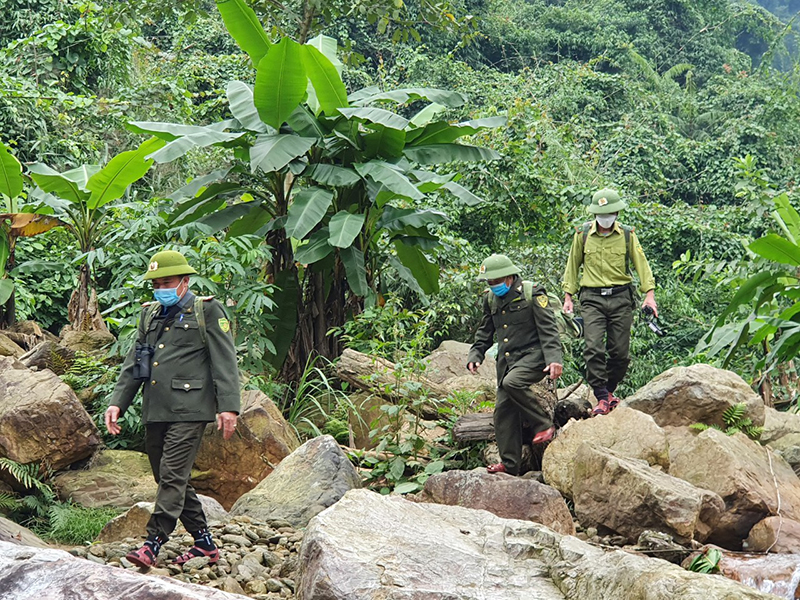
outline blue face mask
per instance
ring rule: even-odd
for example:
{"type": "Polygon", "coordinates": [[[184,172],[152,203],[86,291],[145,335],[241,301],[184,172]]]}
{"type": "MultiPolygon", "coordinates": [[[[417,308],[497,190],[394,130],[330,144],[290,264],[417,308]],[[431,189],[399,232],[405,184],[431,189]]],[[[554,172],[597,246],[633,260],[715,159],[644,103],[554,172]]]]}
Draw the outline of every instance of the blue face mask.
{"type": "Polygon", "coordinates": [[[496,296],[501,297],[507,294],[510,290],[510,288],[505,281],[499,284],[489,285],[490,289],[496,296]]]}
{"type": "Polygon", "coordinates": [[[177,293],[177,287],[175,288],[156,289],[153,293],[156,300],[164,307],[170,307],[178,303],[180,299],[177,293]]]}

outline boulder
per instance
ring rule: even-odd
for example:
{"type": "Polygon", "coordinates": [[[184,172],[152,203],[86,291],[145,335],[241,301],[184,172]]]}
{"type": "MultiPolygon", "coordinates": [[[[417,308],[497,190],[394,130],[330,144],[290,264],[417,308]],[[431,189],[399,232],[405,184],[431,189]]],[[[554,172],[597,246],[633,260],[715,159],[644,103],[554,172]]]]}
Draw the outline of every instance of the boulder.
{"type": "Polygon", "coordinates": [[[777,514],[778,506],[778,489],[780,494],[780,507],[783,517],[800,521],[800,481],[787,463],[767,448],[761,446],[741,433],[729,436],[718,430],[712,429],[697,433],[687,428],[670,428],[666,429],[669,441],[670,455],[670,474],[702,488],[716,492],[724,500],[726,508],[709,540],[713,543],[732,549],[738,549],[752,527],[767,516],[777,514]]]}
{"type": "Polygon", "coordinates": [[[398,496],[382,496],[366,490],[352,490],[341,501],[313,519],[306,530],[301,549],[297,597],[309,599],[340,600],[408,599],[443,600],[474,600],[492,598],[507,600],[674,600],[775,600],[771,596],[722,578],[693,573],[665,561],[635,555],[620,551],[606,552],[570,536],[561,535],[540,524],[518,520],[504,519],[486,511],[446,505],[412,503],[398,496]]]}
{"type": "Polygon", "coordinates": [[[172,579],[144,575],[134,571],[112,567],[75,557],[64,551],[53,549],[37,549],[0,542],[0,588],[3,600],[29,600],[33,598],[52,600],[71,600],[78,598],[97,600],[118,600],[122,598],[134,598],[146,600],[241,600],[241,596],[206,587],[185,583],[172,579]]]}
{"type": "Polygon", "coordinates": [[[56,475],[53,480],[53,484],[62,500],[70,500],[84,506],[94,508],[109,507],[126,509],[139,502],[154,502],[157,488],[147,456],[143,453],[124,450],[107,450],[100,451],[85,469],[65,471],[56,475]]]}
{"type": "Polygon", "coordinates": [[[48,544],[41,540],[38,536],[28,529],[4,517],[0,517],[0,542],[5,542],[13,544],[43,548],[49,547],[48,544]]]}
{"type": "Polygon", "coordinates": [[[57,375],[63,375],[72,365],[75,359],[76,352],[61,345],[57,341],[45,340],[37,345],[20,357],[20,361],[27,367],[33,370],[43,370],[48,369],[57,375]]]}
{"type": "Polygon", "coordinates": [[[379,408],[387,403],[386,399],[361,391],[349,397],[354,409],[348,410],[348,424],[353,433],[353,448],[372,450],[378,443],[378,438],[370,438],[370,431],[390,424],[389,416],[379,408]]]}
{"type": "Polygon", "coordinates": [[[3,333],[0,333],[0,356],[9,356],[18,358],[24,354],[25,352],[21,346],[20,346],[3,333]]]}
{"type": "Polygon", "coordinates": [[[71,350],[84,352],[97,358],[103,358],[107,353],[109,348],[114,344],[116,340],[115,336],[106,330],[73,331],[68,325],[62,332],[61,341],[61,345],[71,350]]]}
{"type": "Polygon", "coordinates": [[[750,531],[744,545],[747,551],[752,552],[764,553],[768,552],[790,554],[800,554],[800,522],[778,516],[770,516],[757,523],[750,531]]]}
{"type": "Polygon", "coordinates": [[[2,333],[26,351],[30,350],[36,345],[44,341],[48,341],[58,342],[58,337],[47,330],[41,328],[36,322],[29,320],[24,321],[16,321],[2,333]]]}
{"type": "Polygon", "coordinates": [[[558,389],[558,400],[555,405],[554,410],[554,421],[557,427],[562,427],[567,424],[570,419],[580,420],[590,418],[592,409],[597,402],[590,387],[584,384],[581,385],[575,384],[568,388],[558,389]]]}
{"type": "Polygon", "coordinates": [[[765,407],[765,416],[764,430],[760,438],[760,442],[767,445],[787,461],[796,473],[800,472],[800,414],[778,411],[770,407],[765,407]]]}
{"type": "Polygon", "coordinates": [[[467,373],[466,367],[468,355],[471,345],[467,343],[450,340],[445,340],[428,356],[423,360],[428,364],[424,375],[429,379],[437,383],[444,383],[448,380],[468,376],[473,379],[480,379],[486,381],[492,389],[496,387],[496,363],[495,359],[487,355],[478,370],[477,377],[467,373]]]}
{"type": "Polygon", "coordinates": [[[545,449],[542,464],[543,475],[546,483],[554,487],[567,497],[572,497],[573,477],[573,460],[580,445],[587,442],[611,450],[624,457],[642,459],[652,466],[661,468],[665,470],[669,468],[669,451],[666,434],[649,415],[629,408],[620,407],[607,415],[581,421],[574,421],[568,424],[545,449]]]}
{"type": "Polygon", "coordinates": [[[433,475],[426,481],[424,489],[414,500],[420,502],[426,502],[486,510],[504,518],[512,519],[527,520],[543,524],[560,533],[574,535],[575,529],[571,514],[561,494],[553,488],[531,479],[523,479],[505,474],[489,474],[483,468],[470,471],[450,471],[433,475]]]}
{"type": "Polygon", "coordinates": [[[725,507],[721,498],[715,493],[698,488],[682,480],[650,467],[646,462],[627,458],[592,444],[584,443],[579,447],[575,457],[573,499],[575,512],[581,524],[607,530],[625,538],[626,543],[635,543],[644,531],[651,530],[670,534],[678,543],[688,543],[693,540],[702,542],[707,539],[725,507]]]}
{"type": "Polygon", "coordinates": [[[217,430],[216,423],[211,423],[206,427],[194,465],[191,483],[197,492],[216,498],[225,508],[230,508],[237,499],[252,489],[269,474],[286,457],[300,445],[294,430],[284,418],[277,406],[261,391],[251,390],[242,393],[242,407],[235,434],[227,441],[223,441],[221,432],[217,430]]]}
{"type": "Polygon", "coordinates": [[[242,515],[261,520],[282,519],[297,527],[305,526],[312,517],[338,501],[348,490],[361,487],[361,478],[332,436],[324,435],[308,441],[281,462],[272,473],[251,490],[238,499],[231,510],[231,516],[242,515]]]}
{"type": "Polygon", "coordinates": [[[54,470],[61,469],[74,462],[90,456],[101,443],[100,435],[91,418],[70,388],[50,371],[33,372],[12,357],[0,357],[0,455],[20,463],[28,463],[44,461],[54,470]]]}
{"type": "Polygon", "coordinates": [[[675,367],[660,374],[630,397],[623,401],[622,405],[644,412],[653,416],[657,424],[664,426],[682,426],[697,423],[714,424],[725,428],[722,416],[725,410],[738,403],[744,403],[747,409],[746,414],[757,427],[764,423],[764,406],[763,401],[740,376],[731,371],[719,369],[706,364],[697,364],[687,367],[675,367]]]}

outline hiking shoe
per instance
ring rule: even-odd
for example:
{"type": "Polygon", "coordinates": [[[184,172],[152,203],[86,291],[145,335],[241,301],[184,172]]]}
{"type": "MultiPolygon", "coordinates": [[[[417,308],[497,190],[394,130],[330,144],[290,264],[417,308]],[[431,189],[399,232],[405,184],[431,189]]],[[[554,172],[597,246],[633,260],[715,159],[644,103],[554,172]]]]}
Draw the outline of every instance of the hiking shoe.
{"type": "Polygon", "coordinates": [[[495,464],[487,466],[487,473],[507,473],[507,469],[503,463],[499,463],[495,464]]]}
{"type": "Polygon", "coordinates": [[[195,545],[190,548],[187,552],[173,560],[171,564],[182,565],[192,559],[200,557],[205,557],[209,558],[209,565],[212,565],[218,562],[220,557],[219,549],[215,548],[211,550],[206,550],[195,545]]]}
{"type": "Polygon", "coordinates": [[[137,550],[128,553],[125,558],[138,567],[148,569],[155,566],[157,557],[156,556],[149,545],[146,544],[137,550]]]}
{"type": "Polygon", "coordinates": [[[555,427],[551,425],[551,427],[543,431],[538,432],[532,439],[532,444],[534,445],[546,443],[552,440],[554,436],[555,432],[555,427]]]}
{"type": "Polygon", "coordinates": [[[602,399],[598,401],[597,406],[593,409],[592,414],[594,416],[603,415],[607,415],[612,409],[607,399],[602,399]]]}

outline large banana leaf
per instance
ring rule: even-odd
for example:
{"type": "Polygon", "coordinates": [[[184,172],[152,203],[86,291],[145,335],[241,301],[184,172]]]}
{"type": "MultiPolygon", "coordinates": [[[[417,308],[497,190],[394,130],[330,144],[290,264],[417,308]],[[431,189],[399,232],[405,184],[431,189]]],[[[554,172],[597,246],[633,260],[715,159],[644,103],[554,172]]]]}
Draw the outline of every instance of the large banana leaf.
{"type": "Polygon", "coordinates": [[[377,183],[381,184],[394,193],[412,199],[422,199],[424,196],[411,182],[407,177],[386,163],[374,160],[367,163],[362,163],[354,165],[357,172],[364,177],[368,177],[377,183]]]}
{"type": "Polygon", "coordinates": [[[343,63],[339,59],[337,55],[338,46],[337,39],[321,34],[306,42],[306,45],[313,47],[324,55],[336,69],[338,74],[341,75],[343,67],[343,63]]]}
{"type": "Polygon", "coordinates": [[[423,127],[433,121],[438,115],[447,110],[447,107],[437,103],[432,103],[417,112],[411,120],[411,124],[417,127],[423,127]]]}
{"type": "Polygon", "coordinates": [[[254,102],[262,121],[263,121],[277,130],[284,123],[305,97],[308,80],[303,62],[303,48],[296,42],[288,38],[283,38],[278,44],[274,45],[258,64],[254,93],[254,102]]]}
{"type": "Polygon", "coordinates": [[[315,137],[321,139],[325,137],[329,132],[323,126],[317,117],[304,104],[300,104],[288,118],[287,123],[296,134],[306,137],[315,137]]]}
{"type": "Polygon", "coordinates": [[[248,202],[235,204],[228,206],[207,215],[200,219],[199,222],[209,227],[212,234],[228,227],[233,223],[250,212],[253,205],[248,202]]]}
{"type": "Polygon", "coordinates": [[[179,203],[167,219],[168,223],[174,228],[197,220],[216,210],[220,209],[226,205],[226,199],[237,195],[243,191],[239,184],[232,182],[216,182],[211,184],[195,197],[179,203]]]}
{"type": "Polygon", "coordinates": [[[228,237],[235,237],[243,235],[255,234],[260,229],[269,223],[273,218],[269,211],[264,208],[261,204],[256,204],[255,206],[251,206],[250,211],[238,220],[231,224],[227,234],[228,237]]]}
{"type": "Polygon", "coordinates": [[[783,193],[773,199],[776,207],[776,219],[780,225],[784,228],[787,235],[792,242],[796,243],[800,242],[800,215],[791,204],[787,194],[783,193]]]}
{"type": "Polygon", "coordinates": [[[296,239],[303,239],[322,220],[333,201],[334,196],[332,192],[318,187],[311,187],[296,194],[291,205],[288,210],[288,216],[285,227],[286,234],[296,239]]]}
{"type": "Polygon", "coordinates": [[[432,88],[406,88],[387,92],[379,91],[367,94],[363,92],[372,90],[363,90],[351,95],[350,99],[352,103],[364,106],[381,101],[390,101],[400,104],[404,104],[418,100],[425,100],[451,108],[457,108],[465,105],[466,99],[462,94],[457,92],[432,88]]]}
{"type": "Polygon", "coordinates": [[[439,268],[437,264],[430,262],[418,246],[409,245],[400,240],[395,240],[394,245],[398,259],[409,270],[416,280],[425,294],[431,294],[437,292],[439,288],[439,268]]]}
{"type": "Polygon", "coordinates": [[[276,350],[276,355],[270,362],[276,368],[280,368],[285,360],[294,339],[297,325],[297,308],[299,300],[299,286],[296,269],[286,269],[275,274],[274,283],[276,287],[272,298],[275,304],[271,312],[274,329],[270,337],[276,350]]]}
{"type": "Polygon", "coordinates": [[[800,266],[800,246],[799,246],[776,234],[772,233],[756,240],[749,245],[750,250],[763,257],[781,264],[787,264],[795,266],[800,266]]]}
{"type": "Polygon", "coordinates": [[[302,47],[302,60],[307,75],[313,86],[320,109],[328,116],[333,116],[339,108],[349,107],[346,89],[341,78],[335,67],[328,58],[314,46],[306,45],[302,47]]]}
{"type": "Polygon", "coordinates": [[[346,187],[354,185],[361,180],[358,174],[354,171],[348,168],[332,165],[319,163],[312,166],[310,170],[305,175],[318,183],[335,187],[346,187]]]}
{"type": "Polygon", "coordinates": [[[56,171],[43,163],[34,163],[28,167],[28,171],[32,179],[39,187],[42,190],[74,203],[80,204],[88,199],[90,194],[86,191],[73,179],[56,171]]]}
{"type": "Polygon", "coordinates": [[[302,156],[311,149],[318,140],[311,138],[288,134],[269,134],[259,136],[256,143],[250,149],[250,157],[251,169],[254,174],[259,169],[266,173],[278,171],[284,168],[293,160],[302,156]]]}
{"type": "Polygon", "coordinates": [[[455,182],[451,181],[443,185],[444,188],[468,206],[475,206],[480,204],[484,201],[466,188],[455,182]]]}
{"type": "Polygon", "coordinates": [[[333,247],[328,243],[329,231],[328,227],[323,227],[314,233],[309,239],[308,243],[298,246],[294,253],[294,257],[297,262],[303,264],[312,264],[327,257],[333,251],[333,247]]]}
{"type": "Polygon", "coordinates": [[[406,131],[386,127],[382,125],[371,124],[369,127],[373,132],[363,136],[364,148],[365,153],[370,157],[379,156],[386,158],[396,158],[401,156],[406,143],[406,131]]]}
{"type": "Polygon", "coordinates": [[[331,218],[329,224],[329,235],[328,242],[333,246],[340,248],[346,248],[352,245],[354,241],[361,231],[365,220],[365,215],[361,214],[353,214],[346,211],[340,211],[331,218]]]}
{"type": "Polygon", "coordinates": [[[389,128],[403,130],[410,124],[408,120],[388,110],[371,107],[366,107],[362,108],[345,108],[338,110],[346,119],[357,119],[385,126],[389,128]]]}
{"type": "Polygon", "coordinates": [[[267,53],[271,45],[268,37],[253,11],[244,0],[217,0],[217,6],[227,29],[237,43],[250,57],[254,65],[258,65],[263,56],[267,53]]]}
{"type": "Polygon", "coordinates": [[[425,228],[429,225],[443,222],[447,220],[447,215],[443,212],[427,209],[422,210],[416,209],[397,208],[390,205],[386,205],[376,225],[376,229],[387,229],[391,231],[398,231],[403,229],[408,226],[419,228],[425,228]]]}
{"type": "Polygon", "coordinates": [[[200,177],[195,178],[190,182],[169,195],[168,198],[174,201],[178,201],[187,198],[193,198],[208,184],[218,181],[227,176],[231,169],[229,168],[219,169],[200,177]]]}
{"type": "Polygon", "coordinates": [[[469,121],[453,125],[446,122],[436,122],[428,124],[422,129],[409,134],[409,143],[413,145],[421,145],[451,143],[463,136],[468,135],[472,135],[484,129],[500,127],[506,123],[506,117],[499,116],[469,121]]]}
{"type": "Polygon", "coordinates": [[[8,301],[12,294],[14,290],[14,281],[11,279],[0,279],[0,304],[4,304],[8,301]]]}
{"type": "Polygon", "coordinates": [[[4,213],[0,215],[0,222],[5,221],[10,221],[7,225],[12,236],[17,237],[29,237],[43,233],[58,226],[66,224],[58,218],[48,215],[32,213],[4,213]]]}
{"type": "Polygon", "coordinates": [[[228,83],[226,91],[230,110],[233,115],[245,129],[260,133],[267,133],[268,127],[260,118],[254,103],[254,96],[253,91],[249,85],[243,82],[234,80],[228,83]]]}
{"type": "Polygon", "coordinates": [[[407,147],[403,154],[409,159],[423,165],[433,165],[458,161],[471,162],[500,159],[500,155],[493,150],[475,146],[456,144],[434,144],[422,146],[407,147]]]}
{"type": "Polygon", "coordinates": [[[74,182],[84,191],[88,191],[87,184],[90,178],[101,170],[101,166],[94,164],[84,164],[62,173],[62,176],[74,182]]]}
{"type": "Polygon", "coordinates": [[[348,284],[353,293],[357,296],[364,297],[368,294],[369,290],[366,278],[366,270],[363,252],[354,246],[349,247],[340,249],[339,253],[345,268],[348,284]]]}
{"type": "Polygon", "coordinates": [[[0,194],[3,194],[9,198],[14,198],[20,194],[23,188],[22,168],[20,163],[5,144],[0,141],[0,194]]]}
{"type": "Polygon", "coordinates": [[[121,197],[129,186],[143,177],[149,169],[153,161],[144,158],[165,144],[164,140],[156,138],[151,138],[140,145],[139,149],[121,153],[111,159],[107,165],[89,179],[86,187],[91,193],[88,203],[89,209],[95,209],[103,206],[121,197]]]}

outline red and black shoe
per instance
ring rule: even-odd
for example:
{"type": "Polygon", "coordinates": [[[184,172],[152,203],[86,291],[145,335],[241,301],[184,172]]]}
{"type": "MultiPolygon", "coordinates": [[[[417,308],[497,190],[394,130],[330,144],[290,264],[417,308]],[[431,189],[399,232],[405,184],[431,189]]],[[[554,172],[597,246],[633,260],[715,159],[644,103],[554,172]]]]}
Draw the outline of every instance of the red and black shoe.
{"type": "Polygon", "coordinates": [[[613,394],[614,393],[609,392],[608,405],[609,403],[609,412],[613,410],[619,405],[621,400],[613,394]]]}
{"type": "Polygon", "coordinates": [[[216,547],[210,550],[206,550],[196,545],[193,546],[185,553],[173,560],[172,563],[178,565],[182,565],[194,558],[205,557],[209,558],[209,565],[217,563],[220,557],[219,549],[216,547]]]}
{"type": "Polygon", "coordinates": [[[148,544],[144,544],[143,546],[136,550],[128,553],[125,558],[138,567],[148,569],[156,565],[157,556],[148,544]]]}
{"type": "Polygon", "coordinates": [[[555,434],[555,427],[551,425],[551,427],[543,431],[536,433],[532,440],[533,445],[543,444],[548,442],[552,440],[555,434]]]}
{"type": "Polygon", "coordinates": [[[487,473],[507,473],[507,469],[503,463],[498,463],[487,466],[487,473]]]}
{"type": "Polygon", "coordinates": [[[610,405],[609,400],[604,398],[604,399],[599,400],[592,412],[593,416],[603,415],[607,415],[612,409],[610,405]]]}

